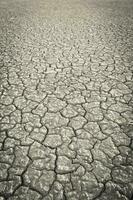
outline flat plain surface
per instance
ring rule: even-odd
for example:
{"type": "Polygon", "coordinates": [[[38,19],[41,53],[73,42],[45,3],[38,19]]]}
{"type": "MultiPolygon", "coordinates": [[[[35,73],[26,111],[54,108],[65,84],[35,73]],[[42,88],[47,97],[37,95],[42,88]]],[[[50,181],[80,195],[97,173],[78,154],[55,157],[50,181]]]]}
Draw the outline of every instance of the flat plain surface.
{"type": "Polygon", "coordinates": [[[0,82],[1,86],[0,95],[0,122],[1,126],[0,139],[0,200],[129,200],[133,199],[133,111],[133,102],[132,98],[133,86],[132,76],[133,66],[133,1],[127,0],[6,0],[0,0],[0,82]]]}

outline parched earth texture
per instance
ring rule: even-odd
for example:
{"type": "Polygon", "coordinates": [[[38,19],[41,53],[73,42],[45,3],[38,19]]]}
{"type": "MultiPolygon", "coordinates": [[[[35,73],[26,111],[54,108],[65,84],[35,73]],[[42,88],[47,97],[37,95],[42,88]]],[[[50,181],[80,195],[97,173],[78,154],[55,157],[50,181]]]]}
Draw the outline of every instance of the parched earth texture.
{"type": "Polygon", "coordinates": [[[133,87],[133,0],[0,0],[0,82],[1,86],[0,95],[0,125],[1,130],[0,135],[0,200],[133,200],[133,101],[132,97],[133,87]]]}

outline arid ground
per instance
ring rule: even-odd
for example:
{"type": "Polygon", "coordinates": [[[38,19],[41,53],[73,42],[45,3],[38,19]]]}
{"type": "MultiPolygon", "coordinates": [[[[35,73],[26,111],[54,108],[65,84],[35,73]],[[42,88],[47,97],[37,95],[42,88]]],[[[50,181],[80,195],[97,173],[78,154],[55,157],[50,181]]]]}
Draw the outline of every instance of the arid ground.
{"type": "Polygon", "coordinates": [[[133,200],[133,78],[133,0],[0,0],[0,83],[1,87],[0,92],[0,126],[1,130],[0,135],[0,200],[133,200]]]}

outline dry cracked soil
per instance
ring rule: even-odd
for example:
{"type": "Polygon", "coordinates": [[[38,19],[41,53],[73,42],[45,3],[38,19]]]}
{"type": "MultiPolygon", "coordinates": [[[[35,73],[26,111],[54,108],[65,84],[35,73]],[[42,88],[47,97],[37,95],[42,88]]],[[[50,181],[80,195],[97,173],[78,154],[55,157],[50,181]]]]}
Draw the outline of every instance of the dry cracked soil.
{"type": "Polygon", "coordinates": [[[0,118],[0,200],[133,200],[133,101],[132,97],[133,87],[133,0],[0,0],[0,118]]]}

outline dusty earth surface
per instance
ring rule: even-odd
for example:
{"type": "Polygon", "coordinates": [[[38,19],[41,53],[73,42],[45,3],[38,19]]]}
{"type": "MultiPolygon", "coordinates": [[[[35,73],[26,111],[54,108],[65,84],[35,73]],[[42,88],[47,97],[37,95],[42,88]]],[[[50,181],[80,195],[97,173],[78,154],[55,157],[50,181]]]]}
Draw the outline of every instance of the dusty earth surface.
{"type": "Polygon", "coordinates": [[[127,0],[0,0],[0,82],[1,86],[0,95],[0,122],[1,126],[0,139],[0,200],[129,200],[133,199],[133,109],[133,102],[132,98],[133,84],[132,78],[133,64],[133,1],[127,0]]]}

